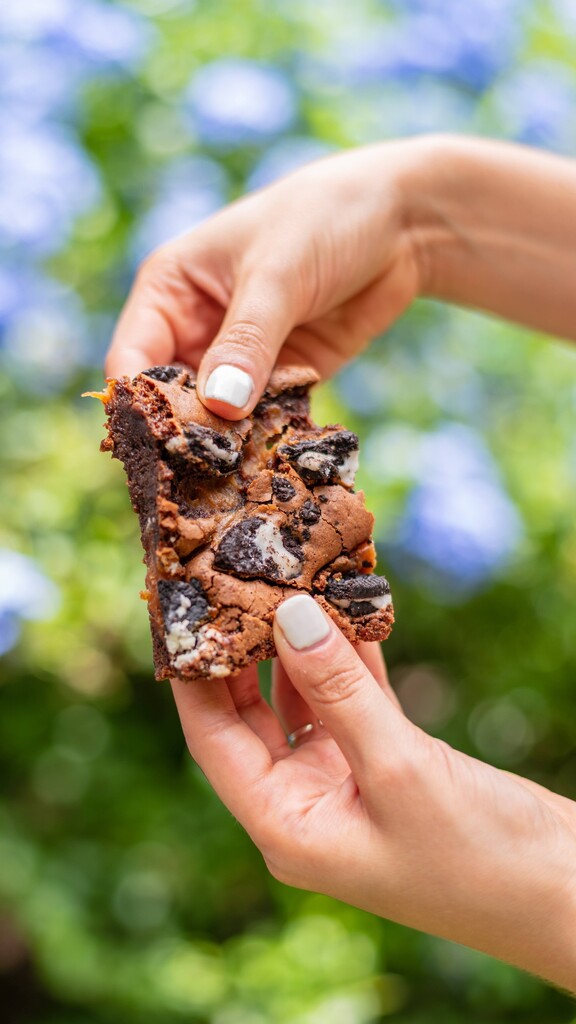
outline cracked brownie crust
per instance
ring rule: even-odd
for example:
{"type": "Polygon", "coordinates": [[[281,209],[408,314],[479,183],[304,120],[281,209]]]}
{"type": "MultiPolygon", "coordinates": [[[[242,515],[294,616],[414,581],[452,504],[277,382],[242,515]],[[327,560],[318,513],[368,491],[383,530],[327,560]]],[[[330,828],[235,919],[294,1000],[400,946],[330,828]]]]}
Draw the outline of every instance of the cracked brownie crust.
{"type": "Polygon", "coordinates": [[[289,368],[275,370],[264,395],[251,416],[238,422],[224,421],[207,410],[197,396],[194,375],[178,366],[153,367],[133,379],[110,380],[102,397],[108,416],[108,434],[101,447],[125,465],[132,504],[139,517],[147,569],[146,590],[153,641],[156,678],[217,678],[233,674],[250,663],[274,656],[272,625],[275,608],[286,598],[302,589],[312,594],[350,641],[386,639],[393,624],[393,611],[388,581],[373,574],[375,554],[371,536],[373,517],[365,508],[363,494],[352,491],[358,460],[358,438],[340,426],[316,427],[309,418],[308,390],[317,379],[312,370],[289,368]]]}

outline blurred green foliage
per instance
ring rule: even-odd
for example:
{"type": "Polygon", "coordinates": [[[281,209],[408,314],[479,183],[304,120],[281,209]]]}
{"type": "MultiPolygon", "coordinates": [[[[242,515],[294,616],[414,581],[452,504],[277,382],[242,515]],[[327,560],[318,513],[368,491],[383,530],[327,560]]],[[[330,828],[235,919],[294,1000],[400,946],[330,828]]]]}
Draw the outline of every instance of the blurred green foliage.
{"type": "MultiPolygon", "coordinates": [[[[80,79],[73,79],[75,106],[56,116],[99,172],[100,194],[76,217],[71,233],[32,266],[64,286],[62,310],[72,293],[82,301],[80,320],[71,319],[72,344],[48,311],[37,321],[38,337],[8,323],[0,373],[1,548],[17,550],[33,560],[60,591],[60,606],[47,619],[23,622],[20,640],[4,653],[0,690],[0,974],[4,1020],[12,1024],[558,1024],[575,1019],[570,999],[492,959],[373,918],[316,895],[291,891],[270,879],[259,855],[186,754],[168,688],[152,681],[147,618],[138,594],[143,580],[137,523],[130,509],[121,468],[97,452],[102,430],[101,408],[77,397],[83,388],[101,385],[100,355],[138,259],[155,233],[139,234],[154,211],[176,209],[204,175],[202,197],[219,191],[220,202],[238,195],[281,139],[305,139],[320,151],[426,127],[514,134],[527,141],[569,150],[562,89],[569,92],[575,26],[561,4],[503,3],[508,21],[495,35],[515,31],[506,54],[480,33],[477,52],[464,49],[454,66],[365,72],[373,58],[364,47],[379,32],[402,23],[397,3],[338,3],[311,6],[258,0],[132,0],[131,4],[99,5],[104,19],[113,7],[135,17],[146,44],[137,59],[92,66],[85,56],[80,79]],[[290,126],[268,130],[241,125],[246,136],[224,141],[185,97],[196,73],[224,56],[263,62],[289,84],[295,108],[290,126]],[[542,81],[547,107],[535,126],[513,89],[547,61],[542,81]],[[183,182],[161,184],[180,159],[211,160],[191,165],[183,182]],[[74,324],[80,324],[85,348],[74,357],[74,324]]],[[[386,649],[391,674],[410,716],[461,749],[576,798],[576,357],[568,347],[471,313],[421,302],[349,372],[315,396],[319,422],[345,422],[364,442],[360,483],[375,511],[383,564],[392,580],[398,623],[386,649]],[[475,524],[472,540],[488,555],[459,593],[421,553],[411,561],[410,534],[404,527],[412,495],[422,490],[422,457],[448,424],[465,454],[481,443],[491,488],[502,495],[521,524],[505,552],[489,507],[475,524]]],[[[410,0],[404,15],[416,40],[419,4],[410,0]]]]}

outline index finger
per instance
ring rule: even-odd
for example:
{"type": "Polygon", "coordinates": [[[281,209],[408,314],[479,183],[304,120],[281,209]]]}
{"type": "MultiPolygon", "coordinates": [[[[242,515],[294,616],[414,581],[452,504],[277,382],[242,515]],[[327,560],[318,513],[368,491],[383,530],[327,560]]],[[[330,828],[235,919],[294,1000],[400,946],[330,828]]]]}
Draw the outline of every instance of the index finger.
{"type": "Polygon", "coordinates": [[[210,682],[201,679],[185,682],[171,679],[171,685],[188,748],[219,796],[236,818],[251,832],[250,823],[258,821],[258,796],[273,766],[272,756],[264,743],[239,716],[225,680],[210,682]]]}
{"type": "Polygon", "coordinates": [[[176,332],[173,317],[178,308],[179,295],[174,295],[165,278],[164,264],[166,259],[158,252],[150,256],[141,266],[115,328],[105,365],[107,376],[118,377],[125,375],[132,377],[153,365],[166,365],[173,361],[176,350],[176,332]]]}
{"type": "Polygon", "coordinates": [[[153,253],[141,266],[116,326],[106,360],[107,376],[132,376],[154,365],[165,365],[178,360],[197,370],[203,353],[219,329],[228,297],[218,280],[218,276],[206,265],[202,273],[203,262],[191,240],[185,238],[169,244],[153,253]]]}
{"type": "Polygon", "coordinates": [[[175,339],[169,322],[161,311],[149,302],[139,301],[138,297],[129,299],[118,321],[105,362],[106,376],[117,378],[124,376],[133,377],[152,366],[169,364],[174,360],[175,350],[175,339]]]}

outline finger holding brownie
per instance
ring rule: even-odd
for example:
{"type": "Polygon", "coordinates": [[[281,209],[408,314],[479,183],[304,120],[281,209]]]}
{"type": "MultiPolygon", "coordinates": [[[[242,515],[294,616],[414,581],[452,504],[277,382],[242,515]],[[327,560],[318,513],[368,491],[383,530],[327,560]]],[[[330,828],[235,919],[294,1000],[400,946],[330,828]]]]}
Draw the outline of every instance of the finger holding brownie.
{"type": "MultiPolygon", "coordinates": [[[[423,295],[485,310],[563,337],[576,338],[576,292],[572,284],[576,230],[576,163],[501,142],[435,136],[371,146],[320,161],[233,205],[152,255],[141,269],[115,334],[106,365],[111,376],[133,375],[151,365],[182,362],[198,370],[198,395],[212,413],[238,421],[255,408],[276,363],[312,365],[322,377],[328,377],[392,323],[417,295],[423,295]]],[[[429,737],[405,719],[390,692],[377,648],[361,645],[358,654],[313,599],[302,593],[278,606],[274,639],[281,663],[276,665],[272,708],[260,697],[254,665],[229,681],[172,683],[189,748],[217,791],[261,849],[273,874],[290,884],[320,891],[401,922],[478,948],[576,991],[576,805],[530,782],[474,760],[429,737]]]]}
{"type": "Polygon", "coordinates": [[[537,785],[473,759],[426,735],[404,717],[390,691],[378,645],[360,645],[358,654],[312,597],[302,594],[287,600],[276,613],[275,639],[280,661],[275,667],[273,710],[260,695],[255,666],[217,688],[201,680],[171,684],[190,751],[223,800],[259,847],[272,874],[282,882],[326,894],[385,917],[482,950],[570,990],[576,985],[576,808],[572,802],[537,785]],[[286,731],[302,732],[303,724],[310,725],[294,750],[287,744],[286,731]]]}
{"type": "Polygon", "coordinates": [[[576,206],[576,168],[573,162],[516,145],[468,138],[430,136],[369,146],[320,160],[229,206],[197,228],[156,250],[143,264],[119,322],[107,360],[108,375],[135,374],[151,365],[182,361],[199,372],[199,395],[214,413],[241,420],[259,401],[275,362],[312,365],[323,378],[329,377],[393,322],[418,294],[489,311],[563,337],[576,337],[576,294],[573,286],[574,210],[576,206]]]}

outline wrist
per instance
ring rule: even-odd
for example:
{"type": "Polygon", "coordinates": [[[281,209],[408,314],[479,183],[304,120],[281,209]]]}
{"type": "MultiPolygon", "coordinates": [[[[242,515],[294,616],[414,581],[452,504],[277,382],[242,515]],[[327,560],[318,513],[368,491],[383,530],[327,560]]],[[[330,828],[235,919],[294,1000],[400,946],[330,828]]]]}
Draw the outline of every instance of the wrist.
{"type": "Polygon", "coordinates": [[[571,837],[566,849],[552,900],[551,913],[558,912],[558,938],[557,949],[552,951],[552,967],[549,978],[553,983],[576,996],[576,830],[576,821],[571,832],[571,837]]]}
{"type": "Polygon", "coordinates": [[[563,337],[574,338],[575,306],[573,283],[574,211],[576,207],[576,175],[573,161],[508,142],[462,136],[432,135],[400,142],[402,157],[398,182],[404,228],[418,272],[418,294],[478,309],[563,337]]]}
{"type": "Polygon", "coordinates": [[[505,940],[501,958],[575,995],[576,991],[576,837],[573,829],[557,819],[542,830],[548,835],[535,854],[534,870],[527,869],[524,874],[521,901],[524,907],[525,926],[510,937],[509,944],[505,940]]]}
{"type": "Polygon", "coordinates": [[[428,135],[398,142],[396,182],[402,230],[418,271],[418,295],[445,298],[450,290],[447,281],[451,265],[458,261],[467,242],[467,235],[459,210],[460,196],[473,187],[473,169],[466,157],[466,141],[449,135],[428,135]]]}

